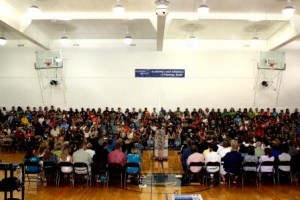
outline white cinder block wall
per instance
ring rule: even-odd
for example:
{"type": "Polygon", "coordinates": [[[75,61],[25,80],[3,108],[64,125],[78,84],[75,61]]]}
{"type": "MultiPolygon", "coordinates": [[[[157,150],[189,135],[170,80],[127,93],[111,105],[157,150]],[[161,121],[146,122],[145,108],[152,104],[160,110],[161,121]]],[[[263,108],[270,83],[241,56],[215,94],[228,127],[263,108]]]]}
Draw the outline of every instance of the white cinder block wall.
{"type": "Polygon", "coordinates": [[[63,92],[59,71],[43,71],[43,84],[40,88],[37,72],[34,67],[35,57],[35,48],[1,48],[0,49],[0,106],[5,106],[9,108],[13,106],[37,106],[52,105],[63,108],[79,108],[118,107],[127,108],[162,107],[174,109],[178,106],[182,108],[231,108],[257,107],[262,108],[271,107],[295,109],[300,107],[300,80],[299,51],[293,51],[285,52],[287,68],[283,73],[280,90],[277,101],[277,93],[270,87],[257,91],[254,105],[254,91],[255,79],[257,74],[256,63],[259,58],[259,52],[249,51],[185,51],[169,50],[160,52],[154,51],[143,51],[123,49],[116,50],[112,49],[82,48],[70,48],[62,49],[64,60],[64,67],[62,71],[65,82],[65,92],[63,92]],[[134,78],[134,72],[135,68],[185,69],[185,78],[134,78]],[[49,81],[56,78],[61,83],[57,86],[50,86],[49,81]]]}

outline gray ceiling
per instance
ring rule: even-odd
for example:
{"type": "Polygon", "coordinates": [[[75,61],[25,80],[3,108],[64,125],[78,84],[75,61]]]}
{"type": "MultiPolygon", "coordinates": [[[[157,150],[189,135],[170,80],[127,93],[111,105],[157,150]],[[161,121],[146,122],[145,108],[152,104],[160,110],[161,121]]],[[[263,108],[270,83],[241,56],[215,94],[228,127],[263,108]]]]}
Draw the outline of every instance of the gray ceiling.
{"type": "Polygon", "coordinates": [[[51,48],[51,41],[57,40],[64,35],[74,40],[83,40],[87,39],[92,40],[122,40],[126,35],[130,35],[133,39],[140,40],[152,40],[156,41],[157,50],[163,50],[163,45],[165,40],[183,40],[193,35],[200,40],[215,41],[222,40],[229,41],[249,40],[255,36],[259,37],[262,40],[267,41],[269,50],[275,49],[286,45],[298,39],[300,30],[299,20],[300,8],[300,0],[295,0],[290,3],[296,10],[295,16],[290,20],[282,16],[281,11],[287,4],[287,0],[206,0],[207,4],[210,8],[210,13],[206,16],[199,16],[196,12],[197,8],[202,2],[202,0],[170,0],[169,7],[170,11],[167,17],[156,17],[155,10],[156,5],[154,0],[121,0],[120,2],[125,8],[125,12],[123,16],[115,16],[112,11],[112,7],[116,4],[116,0],[1,0],[0,5],[0,29],[8,40],[18,40],[25,39],[45,49],[51,48]],[[32,3],[40,7],[42,11],[41,15],[29,21],[26,14],[27,9],[32,3]],[[65,17],[73,19],[69,21],[59,20],[65,17]],[[282,35],[287,36],[282,40],[282,35]],[[260,20],[252,21],[253,18],[260,20]]]}

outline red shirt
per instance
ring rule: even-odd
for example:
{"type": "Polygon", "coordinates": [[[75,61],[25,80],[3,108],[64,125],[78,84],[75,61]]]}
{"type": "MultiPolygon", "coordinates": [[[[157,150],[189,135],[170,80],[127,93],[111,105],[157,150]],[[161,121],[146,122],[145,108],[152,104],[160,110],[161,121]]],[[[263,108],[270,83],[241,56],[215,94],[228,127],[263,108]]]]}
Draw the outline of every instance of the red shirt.
{"type": "Polygon", "coordinates": [[[117,149],[113,151],[108,154],[108,162],[111,163],[118,163],[122,165],[123,167],[126,163],[126,157],[125,153],[124,153],[119,149],[117,149]]]}

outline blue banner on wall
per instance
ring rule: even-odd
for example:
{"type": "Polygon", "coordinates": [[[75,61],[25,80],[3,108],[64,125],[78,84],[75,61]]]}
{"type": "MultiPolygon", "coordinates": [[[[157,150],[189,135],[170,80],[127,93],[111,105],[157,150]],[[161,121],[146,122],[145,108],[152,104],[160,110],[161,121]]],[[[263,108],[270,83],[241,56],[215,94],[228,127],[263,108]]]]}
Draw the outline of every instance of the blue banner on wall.
{"type": "Polygon", "coordinates": [[[185,70],[183,69],[135,69],[135,77],[147,77],[158,78],[156,77],[163,78],[184,78],[185,76],[185,70]]]}

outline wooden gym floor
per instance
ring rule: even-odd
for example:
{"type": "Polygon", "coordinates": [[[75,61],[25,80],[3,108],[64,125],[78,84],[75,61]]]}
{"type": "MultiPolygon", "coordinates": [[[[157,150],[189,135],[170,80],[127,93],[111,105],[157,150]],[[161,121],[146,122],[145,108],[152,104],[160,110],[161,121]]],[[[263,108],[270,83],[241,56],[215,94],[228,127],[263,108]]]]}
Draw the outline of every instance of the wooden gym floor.
{"type": "MultiPolygon", "coordinates": [[[[280,185],[262,184],[258,187],[254,184],[247,185],[243,187],[239,186],[233,186],[230,188],[226,185],[213,186],[208,184],[208,186],[203,185],[181,186],[172,183],[172,181],[163,185],[152,186],[149,184],[145,187],[140,187],[130,184],[128,184],[125,188],[121,188],[118,184],[112,184],[107,187],[106,184],[100,183],[91,187],[87,187],[83,184],[72,188],[71,184],[58,187],[40,184],[32,183],[29,186],[26,182],[25,199],[28,200],[106,200],[163,200],[167,199],[171,200],[174,193],[185,194],[201,194],[204,200],[287,200],[300,199],[300,190],[299,186],[291,185],[287,183],[280,185]]],[[[161,173],[178,175],[182,173],[180,158],[176,151],[169,151],[169,159],[161,164],[160,162],[152,160],[152,151],[144,151],[143,154],[142,173],[145,174],[161,173]]],[[[24,153],[12,153],[0,152],[0,159],[5,163],[17,163],[22,162],[24,153]]],[[[20,192],[14,192],[14,197],[20,198],[20,192]]],[[[0,199],[3,199],[3,193],[0,193],[0,199]]],[[[2,172],[0,172],[2,177],[2,172]]]]}

